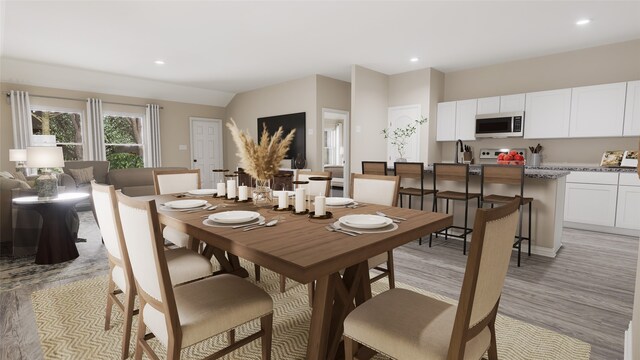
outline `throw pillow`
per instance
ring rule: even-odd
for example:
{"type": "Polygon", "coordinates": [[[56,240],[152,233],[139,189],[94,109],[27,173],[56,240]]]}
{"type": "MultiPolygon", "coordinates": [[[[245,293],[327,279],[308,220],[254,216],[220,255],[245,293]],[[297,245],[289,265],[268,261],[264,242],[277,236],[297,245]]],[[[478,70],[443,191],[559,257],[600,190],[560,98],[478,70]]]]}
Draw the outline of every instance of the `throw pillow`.
{"type": "Polygon", "coordinates": [[[77,169],[66,169],[68,170],[75,181],[76,182],[76,186],[79,186],[88,183],[94,179],[93,170],[93,166],[85,168],[77,169]]]}
{"type": "Polygon", "coordinates": [[[26,182],[27,182],[27,180],[24,174],[20,171],[12,171],[14,172],[10,172],[15,179],[20,180],[26,182]]]}
{"type": "Polygon", "coordinates": [[[0,177],[8,179],[14,179],[14,177],[10,172],[6,171],[0,171],[0,177]]]}

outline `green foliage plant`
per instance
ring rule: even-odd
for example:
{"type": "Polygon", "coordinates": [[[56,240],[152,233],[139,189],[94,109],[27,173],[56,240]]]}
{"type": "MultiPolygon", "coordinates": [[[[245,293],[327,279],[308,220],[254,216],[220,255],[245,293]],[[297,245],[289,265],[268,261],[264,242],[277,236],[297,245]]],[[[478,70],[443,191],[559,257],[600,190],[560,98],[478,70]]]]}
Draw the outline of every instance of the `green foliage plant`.
{"type": "Polygon", "coordinates": [[[426,117],[421,116],[419,119],[417,119],[403,127],[398,127],[392,130],[391,126],[382,130],[382,135],[383,133],[385,139],[389,139],[391,144],[395,146],[397,151],[401,158],[404,158],[406,147],[410,138],[416,133],[419,126],[426,123],[428,121],[426,117]]]}

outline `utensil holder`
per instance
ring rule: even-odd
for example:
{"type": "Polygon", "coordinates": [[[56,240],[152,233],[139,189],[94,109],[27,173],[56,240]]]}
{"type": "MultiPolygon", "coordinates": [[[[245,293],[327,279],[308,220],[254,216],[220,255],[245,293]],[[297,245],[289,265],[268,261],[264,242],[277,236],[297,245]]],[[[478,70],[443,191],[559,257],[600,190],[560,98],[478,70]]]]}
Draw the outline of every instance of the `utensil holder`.
{"type": "Polygon", "coordinates": [[[529,164],[529,165],[533,167],[537,167],[540,166],[542,158],[542,155],[539,153],[534,153],[530,155],[529,164]]]}
{"type": "Polygon", "coordinates": [[[463,163],[466,163],[473,164],[473,153],[471,152],[464,152],[463,155],[463,163]]]}

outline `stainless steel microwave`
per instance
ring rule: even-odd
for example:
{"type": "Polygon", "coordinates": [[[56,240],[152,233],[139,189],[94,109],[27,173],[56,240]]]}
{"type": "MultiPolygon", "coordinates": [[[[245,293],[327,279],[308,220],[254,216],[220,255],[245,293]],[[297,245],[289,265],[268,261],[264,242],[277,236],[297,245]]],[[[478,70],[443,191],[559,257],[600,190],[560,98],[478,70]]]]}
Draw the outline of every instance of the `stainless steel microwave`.
{"type": "Polygon", "coordinates": [[[524,112],[510,112],[508,113],[486,114],[476,116],[476,127],[475,134],[476,138],[480,138],[484,137],[491,138],[519,137],[523,137],[524,127],[524,112]]]}

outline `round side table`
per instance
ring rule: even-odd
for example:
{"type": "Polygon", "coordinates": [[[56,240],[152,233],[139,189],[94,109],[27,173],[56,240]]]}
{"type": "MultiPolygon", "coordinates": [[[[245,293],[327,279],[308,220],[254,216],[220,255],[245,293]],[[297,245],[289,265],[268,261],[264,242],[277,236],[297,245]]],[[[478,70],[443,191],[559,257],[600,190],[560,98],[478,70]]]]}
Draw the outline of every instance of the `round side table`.
{"type": "Polygon", "coordinates": [[[76,235],[72,233],[67,224],[66,220],[69,213],[77,203],[90,197],[88,193],[61,193],[56,198],[44,199],[40,199],[36,196],[21,197],[13,199],[13,203],[18,206],[29,207],[41,214],[43,222],[35,260],[35,264],[54,264],[63,262],[77,258],[79,254],[75,243],[76,235]]]}

